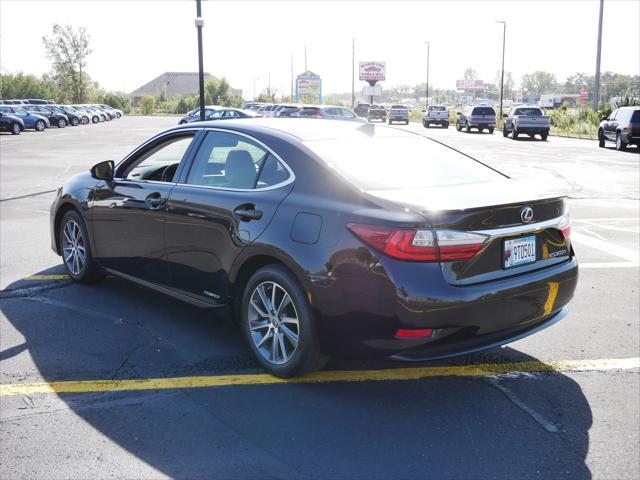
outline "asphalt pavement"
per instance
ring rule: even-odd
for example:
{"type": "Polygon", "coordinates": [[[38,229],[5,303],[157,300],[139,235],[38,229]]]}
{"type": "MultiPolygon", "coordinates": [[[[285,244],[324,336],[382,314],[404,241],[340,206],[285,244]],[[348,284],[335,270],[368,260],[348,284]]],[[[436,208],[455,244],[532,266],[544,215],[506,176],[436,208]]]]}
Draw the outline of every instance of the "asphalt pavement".
{"type": "Polygon", "coordinates": [[[102,160],[120,158],[152,134],[176,124],[177,117],[126,117],[106,123],[0,137],[0,478],[302,478],[635,479],[640,478],[640,340],[639,261],[640,173],[638,148],[623,152],[598,148],[596,141],[549,137],[548,141],[503,138],[500,132],[479,134],[410,125],[404,128],[448,144],[518,179],[568,195],[573,226],[572,240],[581,265],[579,285],[568,316],[553,327],[502,348],[455,359],[409,365],[386,361],[367,362],[333,359],[324,371],[303,381],[283,382],[264,374],[250,356],[236,325],[224,318],[112,277],[94,286],[78,286],[66,279],[60,260],[50,249],[48,210],[58,183],[102,160]]]}

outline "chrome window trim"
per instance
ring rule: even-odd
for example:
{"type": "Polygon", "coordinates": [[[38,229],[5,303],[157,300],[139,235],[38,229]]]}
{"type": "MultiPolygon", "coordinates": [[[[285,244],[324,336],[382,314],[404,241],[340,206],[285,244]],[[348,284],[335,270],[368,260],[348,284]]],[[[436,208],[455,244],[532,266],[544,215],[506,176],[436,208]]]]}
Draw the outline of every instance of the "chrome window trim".
{"type": "Polygon", "coordinates": [[[206,127],[202,130],[226,133],[230,133],[247,138],[259,145],[272,155],[283,165],[290,175],[288,179],[283,182],[270,186],[259,188],[244,189],[219,187],[204,185],[198,185],[187,183],[178,183],[176,185],[217,190],[222,191],[245,192],[256,192],[272,190],[286,186],[295,181],[295,175],[293,171],[285,161],[275,152],[269,147],[261,141],[247,134],[235,130],[212,127],[206,127]]]}
{"type": "Polygon", "coordinates": [[[559,228],[565,222],[569,221],[569,214],[563,214],[561,216],[541,222],[501,228],[484,230],[474,230],[469,232],[471,233],[483,235],[490,237],[491,239],[508,236],[526,233],[535,233],[545,229],[554,227],[559,228]]]}

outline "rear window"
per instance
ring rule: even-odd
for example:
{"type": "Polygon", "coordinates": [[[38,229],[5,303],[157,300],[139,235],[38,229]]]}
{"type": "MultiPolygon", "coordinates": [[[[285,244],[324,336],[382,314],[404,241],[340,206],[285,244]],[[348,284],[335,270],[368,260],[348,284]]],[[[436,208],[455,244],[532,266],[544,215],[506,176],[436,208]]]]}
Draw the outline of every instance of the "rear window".
{"type": "Polygon", "coordinates": [[[514,111],[514,115],[527,116],[542,116],[543,114],[542,110],[538,108],[518,108],[514,111]]]}
{"type": "Polygon", "coordinates": [[[502,177],[502,175],[467,157],[447,147],[423,137],[392,134],[388,131],[384,136],[345,138],[305,141],[307,146],[341,175],[360,189],[371,190],[405,189],[431,187],[491,181],[502,177]]]}
{"type": "Polygon", "coordinates": [[[490,107],[475,107],[472,112],[472,115],[495,115],[495,111],[490,107]]]}
{"type": "Polygon", "coordinates": [[[640,123],[640,110],[635,110],[631,118],[631,122],[636,123],[640,123]]]}
{"type": "Polygon", "coordinates": [[[446,111],[446,107],[442,106],[429,106],[428,109],[430,111],[446,111]]]}
{"type": "Polygon", "coordinates": [[[407,109],[407,107],[403,105],[392,105],[391,108],[394,109],[407,109]]]}

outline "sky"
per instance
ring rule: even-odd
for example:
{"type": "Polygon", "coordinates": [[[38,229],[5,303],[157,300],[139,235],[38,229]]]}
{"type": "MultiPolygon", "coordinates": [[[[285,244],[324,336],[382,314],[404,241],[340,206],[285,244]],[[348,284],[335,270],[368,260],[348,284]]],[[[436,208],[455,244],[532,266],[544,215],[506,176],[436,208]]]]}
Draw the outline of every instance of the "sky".
{"type": "MultiPolygon", "coordinates": [[[[599,0],[409,1],[376,0],[358,1],[229,1],[203,1],[204,70],[218,77],[226,77],[234,88],[242,88],[246,99],[270,85],[281,94],[290,94],[292,57],[295,75],[304,71],[304,53],[306,45],[308,68],[322,77],[324,94],[351,91],[352,41],[355,37],[355,61],[386,61],[387,78],[383,86],[412,85],[426,81],[426,40],[430,45],[430,86],[453,89],[467,67],[474,68],[485,82],[493,82],[500,68],[502,48],[502,25],[495,20],[507,21],[505,71],[511,71],[517,84],[523,74],[538,70],[553,72],[561,82],[575,72],[595,73],[599,0]]],[[[0,0],[0,71],[7,73],[25,72],[39,75],[51,69],[41,39],[57,23],[87,27],[93,51],[88,60],[87,72],[106,89],[129,92],[166,71],[198,71],[195,0],[114,0],[68,1],[0,0]]],[[[629,74],[640,74],[640,0],[605,0],[601,70],[629,74]]],[[[365,85],[356,77],[356,93],[365,85]]]]}

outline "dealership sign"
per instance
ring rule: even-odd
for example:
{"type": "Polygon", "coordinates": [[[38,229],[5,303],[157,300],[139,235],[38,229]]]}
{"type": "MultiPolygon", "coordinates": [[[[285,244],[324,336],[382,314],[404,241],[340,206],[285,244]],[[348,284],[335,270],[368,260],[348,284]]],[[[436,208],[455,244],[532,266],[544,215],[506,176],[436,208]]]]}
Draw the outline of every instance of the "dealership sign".
{"type": "Polygon", "coordinates": [[[317,103],[322,103],[322,84],[320,76],[310,71],[306,71],[296,77],[296,101],[301,101],[301,97],[305,97],[306,101],[309,101],[312,96],[317,103]]]}
{"type": "Polygon", "coordinates": [[[386,66],[385,62],[378,62],[368,61],[366,62],[359,62],[359,79],[362,81],[373,82],[380,81],[384,81],[385,79],[386,66]]]}
{"type": "Polygon", "coordinates": [[[456,90],[484,90],[484,84],[483,80],[456,80],[456,90]]]}

